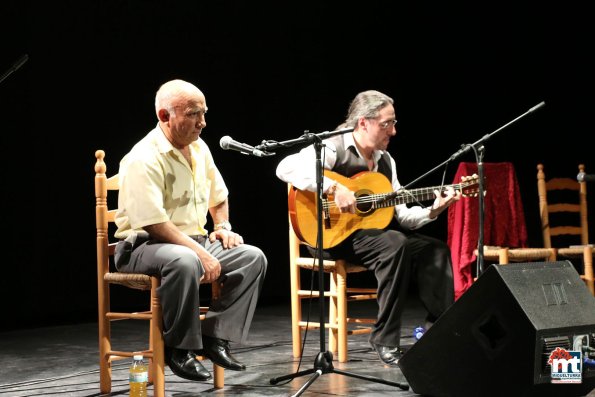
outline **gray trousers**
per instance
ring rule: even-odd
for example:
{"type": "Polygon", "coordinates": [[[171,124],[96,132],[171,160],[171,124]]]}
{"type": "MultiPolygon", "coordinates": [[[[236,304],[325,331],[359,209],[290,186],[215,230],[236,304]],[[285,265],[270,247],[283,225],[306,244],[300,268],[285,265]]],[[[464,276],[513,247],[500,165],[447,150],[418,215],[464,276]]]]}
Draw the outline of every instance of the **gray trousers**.
{"type": "Polygon", "coordinates": [[[201,322],[199,318],[199,300],[200,278],[204,272],[200,261],[195,252],[184,246],[158,242],[138,236],[117,243],[115,255],[115,265],[119,271],[161,276],[161,285],[157,291],[163,310],[164,341],[166,346],[182,349],[197,350],[202,349],[202,334],[239,343],[245,342],[264,280],[268,260],[259,248],[246,244],[225,250],[218,239],[212,243],[201,236],[197,240],[221,263],[221,275],[218,281],[221,285],[220,296],[211,302],[205,319],[201,322]]]}

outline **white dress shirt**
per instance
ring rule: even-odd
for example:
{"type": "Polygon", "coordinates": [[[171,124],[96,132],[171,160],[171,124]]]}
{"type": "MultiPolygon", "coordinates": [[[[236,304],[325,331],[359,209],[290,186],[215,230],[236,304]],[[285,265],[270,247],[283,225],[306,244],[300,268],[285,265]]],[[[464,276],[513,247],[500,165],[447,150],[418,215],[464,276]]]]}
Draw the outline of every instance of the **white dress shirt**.
{"type": "MultiPolygon", "coordinates": [[[[313,145],[309,145],[298,152],[288,156],[281,160],[277,167],[276,172],[277,177],[283,181],[291,184],[301,190],[316,192],[316,153],[313,145]]],[[[430,208],[414,205],[410,207],[406,204],[395,205],[395,215],[398,223],[403,227],[410,230],[417,229],[434,220],[429,217],[430,208]]],[[[336,148],[333,142],[327,139],[322,150],[321,157],[324,169],[332,170],[336,161],[336,148]]],[[[383,153],[387,153],[390,159],[392,174],[391,182],[393,190],[397,192],[401,187],[396,172],[396,163],[392,156],[386,151],[376,150],[373,156],[375,165],[371,171],[377,171],[379,161],[383,153]]],[[[352,133],[343,134],[345,150],[350,146],[354,147],[360,157],[363,157],[355,144],[352,133]]],[[[326,192],[334,182],[331,178],[324,176],[323,185],[323,191],[326,192]]]]}

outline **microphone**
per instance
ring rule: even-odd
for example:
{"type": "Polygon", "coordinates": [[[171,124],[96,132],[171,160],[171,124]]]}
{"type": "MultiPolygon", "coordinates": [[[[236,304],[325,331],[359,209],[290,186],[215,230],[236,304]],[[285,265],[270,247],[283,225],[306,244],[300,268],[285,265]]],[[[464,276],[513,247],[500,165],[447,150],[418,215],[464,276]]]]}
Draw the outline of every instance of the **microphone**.
{"type": "Polygon", "coordinates": [[[220,140],[220,147],[225,150],[234,150],[247,155],[252,155],[258,157],[262,157],[271,155],[272,154],[259,150],[254,147],[247,144],[241,143],[234,140],[229,136],[223,136],[220,140]]]}
{"type": "Polygon", "coordinates": [[[577,181],[580,182],[591,182],[595,181],[595,174],[587,174],[583,172],[579,172],[577,176],[577,181]]]}
{"type": "Polygon", "coordinates": [[[540,108],[544,106],[545,106],[545,102],[543,100],[542,102],[538,104],[529,110],[528,112],[532,112],[539,109],[540,108]]]}

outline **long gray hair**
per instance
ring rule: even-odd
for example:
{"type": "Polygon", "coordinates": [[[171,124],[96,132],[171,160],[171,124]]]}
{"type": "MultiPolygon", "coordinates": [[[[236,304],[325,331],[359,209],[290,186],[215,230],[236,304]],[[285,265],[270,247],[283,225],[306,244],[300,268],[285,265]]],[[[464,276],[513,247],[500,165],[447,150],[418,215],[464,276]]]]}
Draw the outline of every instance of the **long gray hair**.
{"type": "Polygon", "coordinates": [[[369,90],[358,93],[351,103],[345,121],[339,126],[342,128],[356,128],[360,117],[371,118],[377,118],[380,110],[389,105],[395,104],[392,98],[376,90],[369,90]]]}

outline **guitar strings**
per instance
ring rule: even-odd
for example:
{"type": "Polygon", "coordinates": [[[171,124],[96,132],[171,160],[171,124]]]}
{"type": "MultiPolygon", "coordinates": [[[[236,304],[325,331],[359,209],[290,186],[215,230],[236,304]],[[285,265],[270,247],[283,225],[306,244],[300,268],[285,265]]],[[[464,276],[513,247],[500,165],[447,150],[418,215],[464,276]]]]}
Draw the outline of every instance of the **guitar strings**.
{"type": "MultiPolygon", "coordinates": [[[[432,187],[416,189],[412,191],[404,189],[400,190],[399,192],[403,191],[403,193],[413,197],[415,201],[419,203],[418,198],[420,196],[428,195],[438,188],[444,189],[444,186],[436,186],[432,187]]],[[[382,193],[380,194],[374,194],[356,197],[356,204],[372,203],[376,203],[380,199],[391,193],[382,193]]],[[[336,208],[337,206],[334,200],[323,199],[323,208],[326,209],[336,208]]],[[[468,184],[462,183],[450,185],[456,190],[460,190],[468,184]]],[[[392,202],[400,198],[397,196],[386,201],[390,206],[392,202]]],[[[379,208],[373,206],[371,208],[379,208]]]]}

